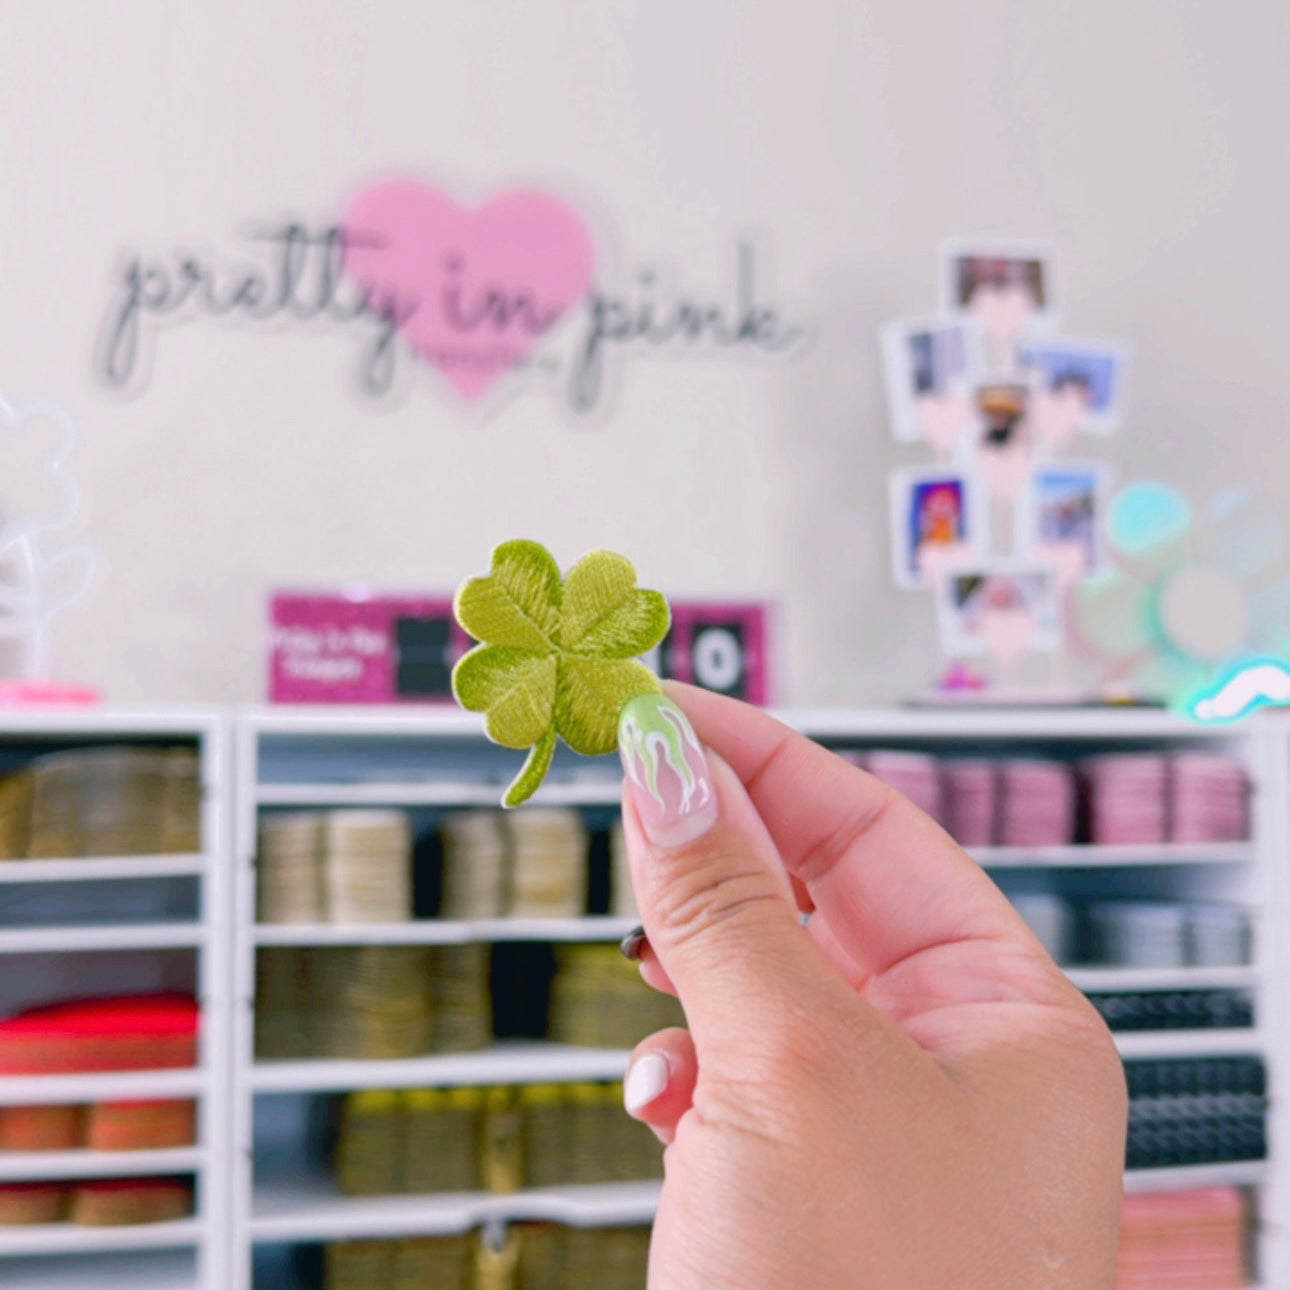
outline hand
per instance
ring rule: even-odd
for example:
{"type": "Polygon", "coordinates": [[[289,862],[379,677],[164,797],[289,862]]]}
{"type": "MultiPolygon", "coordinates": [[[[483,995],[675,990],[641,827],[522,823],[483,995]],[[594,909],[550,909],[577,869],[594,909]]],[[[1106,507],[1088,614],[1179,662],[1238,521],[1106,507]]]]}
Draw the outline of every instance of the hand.
{"type": "Polygon", "coordinates": [[[694,726],[670,700],[648,695],[627,705],[619,728],[626,772],[623,818],[635,890],[648,940],[641,971],[652,985],[679,994],[690,1028],[650,1036],[633,1053],[626,1086],[628,1107],[666,1142],[664,1183],[650,1253],[649,1290],[1109,1290],[1113,1283],[1124,1153],[1126,1099],[1121,1062],[1104,1023],[1043,950],[988,877],[935,823],[878,781],[757,710],[689,687],[667,686],[694,726]]]}

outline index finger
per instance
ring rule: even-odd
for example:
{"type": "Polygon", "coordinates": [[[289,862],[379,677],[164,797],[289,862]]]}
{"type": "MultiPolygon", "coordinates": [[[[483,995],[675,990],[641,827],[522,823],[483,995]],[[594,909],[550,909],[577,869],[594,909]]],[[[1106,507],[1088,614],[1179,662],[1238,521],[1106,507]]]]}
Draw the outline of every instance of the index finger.
{"type": "Polygon", "coordinates": [[[701,741],[722,757],[742,780],[792,877],[801,882],[836,938],[864,975],[878,974],[924,950],[951,942],[1024,938],[1024,926],[989,877],[935,822],[894,790],[761,710],[694,687],[668,682],[669,695],[684,709],[701,741]]]}

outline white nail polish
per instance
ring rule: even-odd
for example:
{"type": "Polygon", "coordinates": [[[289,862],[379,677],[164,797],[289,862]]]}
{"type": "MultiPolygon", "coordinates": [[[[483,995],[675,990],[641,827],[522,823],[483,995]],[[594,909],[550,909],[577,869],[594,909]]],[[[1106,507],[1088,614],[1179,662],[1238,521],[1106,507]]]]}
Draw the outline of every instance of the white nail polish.
{"type": "Polygon", "coordinates": [[[624,1089],[624,1102],[628,1112],[635,1112],[646,1106],[660,1096],[666,1088],[669,1080],[669,1069],[666,1059],[660,1054],[652,1053],[644,1056],[634,1065],[628,1075],[624,1089]]]}

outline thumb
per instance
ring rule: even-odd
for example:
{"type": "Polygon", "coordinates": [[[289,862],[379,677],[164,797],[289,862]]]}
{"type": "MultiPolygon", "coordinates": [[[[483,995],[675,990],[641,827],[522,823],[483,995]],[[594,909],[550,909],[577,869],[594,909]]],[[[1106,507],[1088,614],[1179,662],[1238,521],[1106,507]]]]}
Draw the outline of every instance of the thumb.
{"type": "Polygon", "coordinates": [[[636,697],[625,706],[619,720],[619,748],[624,770],[623,823],[638,906],[651,947],[679,996],[699,1051],[726,1040],[739,1042],[759,1028],[778,1003],[791,1000],[795,1012],[828,975],[825,965],[801,926],[787,873],[773,842],[737,776],[727,764],[700,743],[683,711],[666,695],[652,693],[636,697]]]}

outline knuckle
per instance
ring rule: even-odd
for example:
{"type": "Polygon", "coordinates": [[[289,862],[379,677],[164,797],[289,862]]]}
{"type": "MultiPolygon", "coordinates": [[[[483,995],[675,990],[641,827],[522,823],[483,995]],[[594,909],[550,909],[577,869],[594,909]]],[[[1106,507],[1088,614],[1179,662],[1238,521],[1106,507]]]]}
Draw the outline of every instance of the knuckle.
{"type": "Polygon", "coordinates": [[[707,1123],[737,1131],[746,1136],[766,1138],[783,1145],[818,1139],[820,1132],[827,1132],[837,1113],[853,1104],[856,1096],[856,1065],[845,1060],[844,1048],[792,1019],[768,1020],[746,1044],[733,1037],[719,1052],[715,1076],[701,1080],[694,1104],[707,1123]]]}
{"type": "Polygon", "coordinates": [[[798,878],[809,884],[819,882],[848,857],[867,835],[871,834],[884,822],[898,797],[893,790],[875,780],[872,790],[845,811],[834,827],[815,841],[800,857],[795,867],[798,878]]]}
{"type": "Polygon", "coordinates": [[[1050,1064],[1064,1086],[1078,1090],[1083,1098],[1112,1110],[1127,1107],[1127,1091],[1123,1062],[1112,1033],[1090,1004],[1082,1000],[1065,1009],[1052,1011],[1047,1038],[1047,1051],[1050,1064]]]}
{"type": "Polygon", "coordinates": [[[705,1080],[696,1090],[694,1109],[705,1125],[712,1129],[766,1142],[778,1149],[792,1146],[802,1140],[794,1109],[802,1104],[800,1090],[765,1078],[762,1074],[737,1069],[725,1071],[719,1080],[705,1080]]]}
{"type": "Polygon", "coordinates": [[[1118,1070],[1122,1063],[1114,1037],[1106,1023],[1087,999],[1080,995],[1060,1015],[1064,1020],[1063,1040],[1070,1049],[1081,1052],[1090,1065],[1118,1070]]]}
{"type": "Polygon", "coordinates": [[[703,840],[669,858],[666,875],[659,874],[653,902],[659,925],[673,941],[702,937],[716,928],[754,926],[760,920],[774,914],[782,918],[786,909],[783,889],[770,872],[733,851],[720,840],[703,840]]]}

